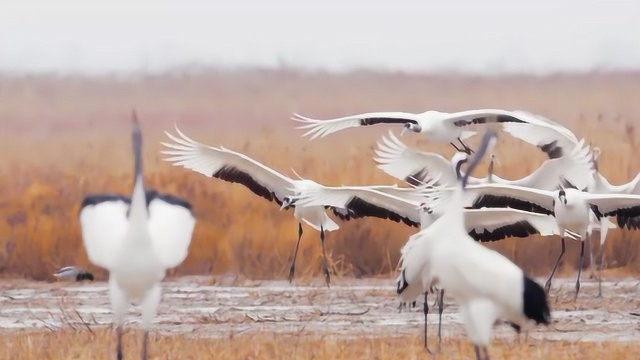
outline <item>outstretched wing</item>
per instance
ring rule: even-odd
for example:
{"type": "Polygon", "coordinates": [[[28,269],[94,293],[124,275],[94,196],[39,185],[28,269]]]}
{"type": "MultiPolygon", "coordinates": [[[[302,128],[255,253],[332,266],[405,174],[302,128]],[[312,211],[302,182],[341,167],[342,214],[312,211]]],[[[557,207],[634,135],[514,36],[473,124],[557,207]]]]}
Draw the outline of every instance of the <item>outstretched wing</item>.
{"type": "Polygon", "coordinates": [[[583,139],[578,142],[574,148],[569,150],[564,156],[558,158],[546,160],[541,166],[528,176],[517,180],[510,180],[500,179],[500,183],[544,190],[556,190],[564,179],[579,189],[586,189],[595,173],[590,147],[585,145],[585,140],[583,139]]]}
{"type": "MultiPolygon", "coordinates": [[[[554,196],[555,192],[551,191],[527,188],[517,186],[500,184],[480,184],[467,186],[463,195],[463,206],[477,208],[503,208],[505,207],[549,215],[554,215],[554,196]]],[[[427,198],[435,201],[434,207],[437,212],[441,206],[446,204],[453,194],[454,188],[448,188],[440,189],[426,189],[422,192],[427,198]]]]}
{"type": "Polygon", "coordinates": [[[324,120],[319,120],[310,118],[297,114],[293,115],[292,120],[302,123],[297,129],[307,130],[302,136],[311,136],[311,140],[321,137],[349,128],[379,124],[401,124],[412,123],[417,124],[419,118],[417,114],[402,112],[376,112],[372,113],[366,113],[339,118],[324,120]]]}
{"type": "Polygon", "coordinates": [[[514,112],[519,118],[525,120],[523,123],[508,123],[503,125],[504,130],[513,136],[539,148],[551,159],[560,158],[572,150],[578,143],[577,137],[568,129],[542,116],[519,110],[514,112]]]}
{"type": "Polygon", "coordinates": [[[93,264],[108,270],[112,269],[117,250],[121,245],[128,228],[128,221],[127,214],[130,203],[130,199],[126,197],[114,194],[87,195],[82,202],[79,214],[83,243],[89,259],[93,264]]]}
{"type": "Polygon", "coordinates": [[[466,127],[476,125],[495,123],[501,124],[508,123],[527,123],[527,120],[520,117],[517,112],[499,109],[476,109],[451,113],[432,112],[442,119],[445,123],[458,127],[466,127]]]}
{"type": "Polygon", "coordinates": [[[257,195],[271,201],[281,204],[284,197],[294,195],[291,190],[294,186],[294,181],[257,161],[243,154],[223,148],[216,148],[204,145],[193,140],[182,133],[176,126],[178,137],[166,132],[167,136],[176,143],[161,143],[170,150],[164,150],[160,153],[171,156],[163,160],[172,162],[176,166],[182,166],[210,177],[217,178],[233,183],[240,183],[257,195]]]}
{"type": "Polygon", "coordinates": [[[636,227],[638,217],[640,217],[640,195],[614,194],[596,194],[586,193],[587,199],[593,210],[597,210],[595,214],[599,217],[607,217],[616,216],[618,225],[621,229],[627,227],[631,229],[636,227]]]}
{"type": "Polygon", "coordinates": [[[496,241],[511,237],[523,238],[531,235],[538,234],[545,236],[559,235],[560,233],[556,219],[552,216],[529,212],[515,209],[501,208],[484,208],[482,209],[471,209],[465,210],[465,226],[471,237],[480,242],[496,241]]]}
{"type": "MultiPolygon", "coordinates": [[[[411,226],[419,226],[420,221],[418,207],[421,197],[416,191],[408,191],[405,197],[398,197],[370,187],[362,186],[328,187],[320,186],[303,192],[298,196],[294,197],[296,206],[327,206],[339,209],[347,209],[349,216],[343,216],[339,211],[335,214],[344,219],[366,217],[376,217],[404,223],[411,226]]],[[[400,195],[397,189],[387,189],[395,192],[400,195]]]]}
{"type": "Polygon", "coordinates": [[[454,186],[458,183],[450,161],[438,154],[419,151],[408,147],[389,131],[388,137],[383,137],[377,144],[377,148],[375,152],[377,156],[375,160],[378,164],[379,168],[389,175],[413,185],[419,185],[419,183],[432,179],[437,179],[439,184],[447,186],[454,186]]]}
{"type": "Polygon", "coordinates": [[[188,254],[188,250],[196,221],[191,211],[191,205],[185,200],[169,195],[155,193],[149,198],[150,193],[147,191],[147,196],[149,216],[148,227],[156,254],[161,262],[167,269],[175,267],[182,263],[188,254]]]}

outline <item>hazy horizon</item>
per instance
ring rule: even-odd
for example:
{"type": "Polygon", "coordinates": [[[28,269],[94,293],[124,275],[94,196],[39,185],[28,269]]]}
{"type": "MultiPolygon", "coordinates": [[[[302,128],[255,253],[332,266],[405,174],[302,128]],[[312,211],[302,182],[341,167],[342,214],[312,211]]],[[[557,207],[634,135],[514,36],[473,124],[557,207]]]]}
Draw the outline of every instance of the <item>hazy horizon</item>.
{"type": "Polygon", "coordinates": [[[471,74],[545,74],[557,72],[583,72],[597,70],[640,70],[640,1],[611,2],[566,0],[561,2],[491,0],[479,2],[471,0],[437,1],[304,1],[282,0],[267,2],[252,0],[207,2],[194,0],[180,1],[133,1],[126,3],[105,2],[101,3],[67,0],[53,2],[9,0],[0,6],[0,72],[19,74],[55,73],[69,74],[154,73],[189,67],[225,68],[248,67],[278,68],[284,65],[304,70],[346,71],[357,69],[416,72],[453,72],[471,74]]]}

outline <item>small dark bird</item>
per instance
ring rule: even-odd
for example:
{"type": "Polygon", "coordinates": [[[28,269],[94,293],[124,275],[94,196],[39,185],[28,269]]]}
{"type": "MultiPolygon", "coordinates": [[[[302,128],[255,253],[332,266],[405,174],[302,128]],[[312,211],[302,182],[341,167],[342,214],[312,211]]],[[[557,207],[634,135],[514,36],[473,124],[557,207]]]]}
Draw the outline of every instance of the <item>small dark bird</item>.
{"type": "Polygon", "coordinates": [[[94,276],[87,271],[79,267],[73,266],[69,266],[61,268],[53,275],[59,280],[72,281],[74,280],[76,281],[80,281],[87,280],[94,281],[94,276]]]}

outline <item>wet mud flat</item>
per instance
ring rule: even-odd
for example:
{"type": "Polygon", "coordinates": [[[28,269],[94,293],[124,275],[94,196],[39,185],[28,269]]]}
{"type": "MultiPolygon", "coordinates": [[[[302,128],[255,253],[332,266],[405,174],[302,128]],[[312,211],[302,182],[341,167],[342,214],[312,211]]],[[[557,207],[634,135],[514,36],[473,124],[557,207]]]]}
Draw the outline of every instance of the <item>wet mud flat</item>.
{"type": "MultiPolygon", "coordinates": [[[[421,333],[424,319],[421,299],[416,308],[399,311],[394,281],[389,279],[335,279],[329,290],[318,281],[311,281],[312,285],[297,285],[282,281],[226,281],[210,277],[185,277],[164,280],[162,301],[152,331],[167,335],[182,335],[210,338],[257,332],[270,332],[337,337],[381,337],[415,335],[421,333]]],[[[580,341],[640,341],[640,282],[633,279],[611,280],[603,282],[603,298],[597,298],[597,282],[584,279],[578,301],[573,301],[574,278],[555,280],[550,295],[553,323],[550,327],[535,327],[528,336],[537,339],[580,341]]],[[[52,283],[15,280],[0,280],[0,332],[6,333],[19,330],[52,331],[63,328],[90,329],[111,327],[112,318],[106,282],[84,283],[52,283]]],[[[454,303],[446,295],[442,329],[444,337],[461,337],[465,335],[461,318],[454,303]]],[[[429,331],[435,337],[438,317],[434,294],[429,296],[429,331]]],[[[514,332],[507,324],[499,324],[493,332],[496,337],[514,337],[514,332]]],[[[140,322],[138,308],[131,307],[126,325],[136,327],[140,322]]]]}

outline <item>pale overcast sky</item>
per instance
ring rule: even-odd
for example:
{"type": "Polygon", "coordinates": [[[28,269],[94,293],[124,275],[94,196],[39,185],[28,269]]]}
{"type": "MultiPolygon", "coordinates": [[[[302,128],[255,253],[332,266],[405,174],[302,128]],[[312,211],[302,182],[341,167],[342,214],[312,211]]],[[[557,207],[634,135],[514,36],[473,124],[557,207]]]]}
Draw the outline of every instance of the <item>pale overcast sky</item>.
{"type": "Polygon", "coordinates": [[[259,0],[199,1],[195,0],[157,1],[27,0],[0,0],[0,72],[57,72],[68,73],[155,72],[189,64],[209,66],[237,66],[256,65],[270,67],[285,63],[304,68],[338,70],[361,68],[412,71],[452,70],[477,73],[584,71],[592,69],[640,69],[640,1],[548,0],[473,0],[415,1],[259,0]]]}

